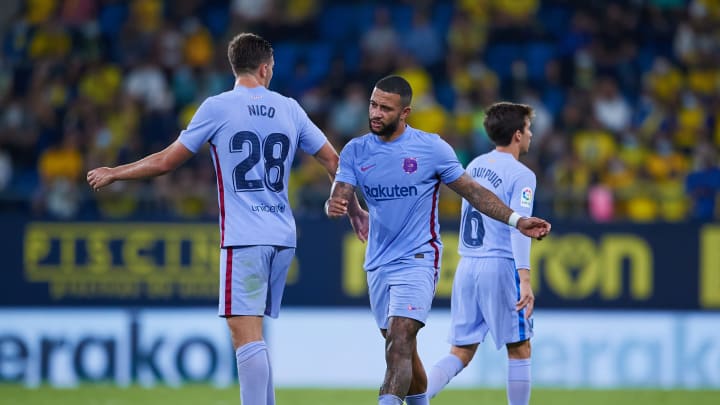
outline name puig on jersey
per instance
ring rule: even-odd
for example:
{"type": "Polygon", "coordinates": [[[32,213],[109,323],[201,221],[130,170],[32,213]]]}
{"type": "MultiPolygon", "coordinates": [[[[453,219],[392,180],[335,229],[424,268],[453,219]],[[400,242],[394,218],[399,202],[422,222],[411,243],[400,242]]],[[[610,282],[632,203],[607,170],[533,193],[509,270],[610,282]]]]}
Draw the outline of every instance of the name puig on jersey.
{"type": "Polygon", "coordinates": [[[498,188],[502,184],[502,180],[497,173],[487,168],[483,167],[477,167],[472,169],[471,176],[477,178],[483,178],[492,184],[494,188],[498,188]]]}
{"type": "Polygon", "coordinates": [[[262,116],[270,118],[273,118],[275,114],[275,108],[271,106],[269,107],[265,105],[261,104],[255,104],[253,105],[247,105],[249,114],[251,116],[262,116]]]}
{"type": "Polygon", "coordinates": [[[256,205],[252,205],[251,207],[252,211],[257,212],[266,212],[275,213],[277,212],[282,213],[286,210],[284,209],[286,208],[284,204],[280,203],[273,205],[269,205],[264,203],[262,204],[256,205]]]}

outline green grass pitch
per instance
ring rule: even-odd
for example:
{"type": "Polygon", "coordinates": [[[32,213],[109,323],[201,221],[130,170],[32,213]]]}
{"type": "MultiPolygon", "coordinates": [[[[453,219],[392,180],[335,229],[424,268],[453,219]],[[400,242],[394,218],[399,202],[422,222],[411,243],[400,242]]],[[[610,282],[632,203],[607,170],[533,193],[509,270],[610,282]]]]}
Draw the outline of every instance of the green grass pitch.
{"type": "MultiPolygon", "coordinates": [[[[121,388],[98,386],[88,386],[75,389],[56,389],[48,388],[28,389],[16,386],[0,385],[0,404],[5,405],[158,405],[239,405],[239,392],[237,388],[225,388],[221,389],[205,386],[189,386],[181,388],[143,388],[137,387],[121,388]]],[[[646,390],[582,390],[578,389],[556,390],[538,388],[533,390],[531,404],[566,405],[671,405],[715,405],[720,404],[720,391],[646,390]]],[[[364,405],[376,403],[377,391],[371,390],[278,389],[277,394],[277,405],[364,405]]],[[[506,404],[505,394],[504,390],[469,390],[447,389],[430,402],[434,405],[477,405],[506,404]]]]}

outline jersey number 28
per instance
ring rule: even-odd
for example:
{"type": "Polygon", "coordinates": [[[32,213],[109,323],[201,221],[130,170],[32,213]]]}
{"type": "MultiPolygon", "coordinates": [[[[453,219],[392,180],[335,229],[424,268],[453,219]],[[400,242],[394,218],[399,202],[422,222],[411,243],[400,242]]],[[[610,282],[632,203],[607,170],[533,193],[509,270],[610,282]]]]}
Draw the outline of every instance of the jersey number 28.
{"type": "Polygon", "coordinates": [[[233,169],[233,178],[236,192],[253,191],[262,190],[266,187],[275,192],[281,192],[284,188],[285,163],[290,147],[290,140],[286,135],[279,133],[272,133],[265,138],[261,148],[260,137],[255,133],[248,131],[241,131],[232,136],[230,144],[230,152],[244,153],[247,149],[248,155],[233,169]],[[262,157],[264,168],[264,179],[248,178],[248,173],[260,162],[262,157]]]}

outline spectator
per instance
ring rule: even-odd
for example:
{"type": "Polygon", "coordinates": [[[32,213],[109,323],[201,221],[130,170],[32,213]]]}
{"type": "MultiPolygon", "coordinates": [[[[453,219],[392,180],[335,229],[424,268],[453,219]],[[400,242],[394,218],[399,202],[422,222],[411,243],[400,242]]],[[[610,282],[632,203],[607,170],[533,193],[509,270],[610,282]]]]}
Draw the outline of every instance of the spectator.
{"type": "Polygon", "coordinates": [[[392,63],[399,47],[399,36],[392,24],[390,12],[388,8],[381,6],[375,9],[373,20],[369,28],[360,38],[363,54],[363,63],[365,70],[380,75],[392,68],[392,63]]]}
{"type": "Polygon", "coordinates": [[[149,111],[165,111],[172,107],[173,101],[168,86],[167,80],[158,66],[150,59],[145,59],[130,71],[125,78],[124,87],[125,92],[136,99],[143,104],[143,107],[149,111]]]}
{"type": "Polygon", "coordinates": [[[617,82],[612,77],[606,76],[599,80],[594,89],[593,110],[595,117],[602,126],[616,133],[622,132],[629,126],[632,111],[629,104],[618,90],[617,82]]]}
{"type": "Polygon", "coordinates": [[[81,179],[84,168],[83,157],[80,148],[80,133],[76,129],[67,128],[61,141],[44,151],[40,156],[38,166],[41,182],[36,194],[36,212],[41,214],[47,213],[52,216],[65,219],[73,217],[79,209],[79,185],[77,181],[81,179]]]}
{"type": "Polygon", "coordinates": [[[440,66],[439,65],[444,59],[442,44],[437,31],[431,24],[426,11],[421,8],[416,8],[413,15],[412,27],[403,37],[402,46],[422,65],[427,68],[432,72],[439,73],[440,66]]]}
{"type": "Polygon", "coordinates": [[[685,188],[688,196],[692,202],[691,217],[698,220],[707,221],[720,218],[720,207],[718,207],[718,200],[720,200],[720,167],[717,163],[716,153],[710,145],[704,145],[701,147],[699,146],[695,154],[695,167],[688,175],[685,182],[685,188]]]}
{"type": "Polygon", "coordinates": [[[611,221],[614,216],[614,204],[612,191],[608,187],[601,185],[595,185],[590,188],[588,196],[589,211],[591,219],[595,222],[602,223],[611,221]]]}
{"type": "MultiPolygon", "coordinates": [[[[720,5],[714,0],[613,2],[600,10],[593,2],[478,0],[446,2],[332,3],[331,11],[319,0],[227,0],[170,2],[162,0],[44,0],[4,4],[0,69],[0,147],[9,157],[12,167],[0,200],[18,195],[27,203],[39,187],[38,157],[63,137],[61,127],[74,127],[84,142],[80,152],[84,161],[112,161],[141,156],[167,142],[195,111],[197,101],[231,88],[233,80],[225,68],[224,39],[232,27],[262,31],[291,52],[278,52],[278,66],[288,66],[273,82],[276,90],[296,95],[307,111],[341,143],[346,135],[368,124],[357,118],[368,102],[350,89],[355,82],[368,89],[378,78],[396,71],[409,79],[418,93],[416,107],[428,111],[416,125],[420,129],[443,132],[462,160],[491,147],[482,127],[485,106],[503,98],[532,103],[537,113],[533,126],[535,147],[526,162],[537,171],[540,194],[536,203],[539,210],[555,206],[555,215],[588,217],[588,190],[608,188],[614,196],[613,220],[640,218],[643,204],[655,212],[650,218],[676,221],[692,216],[684,187],[696,149],[707,141],[720,148],[720,106],[717,27],[720,22],[720,5]],[[511,80],[488,69],[487,42],[516,49],[501,66],[511,80]],[[535,43],[552,44],[553,56],[544,67],[530,66],[526,50],[535,43]],[[320,38],[316,19],[333,18],[332,24],[344,24],[343,35],[320,38]],[[636,193],[626,183],[633,178],[641,184],[636,193]],[[316,49],[329,51],[320,58],[314,57],[316,49]]],[[[97,201],[102,215],[123,215],[161,210],[153,204],[124,204],[121,199],[129,193],[150,193],[143,184],[118,191],[114,201],[97,201]]],[[[175,213],[169,198],[165,212],[175,213]]],[[[449,211],[455,202],[447,197],[449,211]]],[[[315,182],[310,172],[306,184],[315,182]]]]}
{"type": "Polygon", "coordinates": [[[185,35],[184,52],[184,62],[189,66],[195,68],[204,67],[209,65],[213,57],[214,48],[210,32],[195,18],[190,18],[184,25],[183,30],[185,35]]]}
{"type": "Polygon", "coordinates": [[[344,98],[331,109],[329,122],[330,128],[338,134],[343,140],[343,144],[359,133],[366,129],[368,124],[367,120],[368,96],[363,85],[356,83],[349,83],[345,89],[344,98]]]}

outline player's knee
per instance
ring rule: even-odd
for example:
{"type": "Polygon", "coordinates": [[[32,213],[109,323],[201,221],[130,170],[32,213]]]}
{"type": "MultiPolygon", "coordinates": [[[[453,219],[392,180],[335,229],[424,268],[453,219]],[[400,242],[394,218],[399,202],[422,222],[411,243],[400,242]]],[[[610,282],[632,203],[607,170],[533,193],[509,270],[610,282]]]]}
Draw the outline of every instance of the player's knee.
{"type": "Polygon", "coordinates": [[[413,335],[411,338],[410,334],[399,331],[397,332],[391,332],[387,334],[386,341],[386,356],[393,357],[410,357],[413,352],[415,344],[413,335]]]}
{"type": "Polygon", "coordinates": [[[508,358],[512,359],[526,359],[531,357],[531,350],[530,339],[524,341],[508,344],[507,345],[508,358]]]}
{"type": "Polygon", "coordinates": [[[451,350],[451,354],[452,354],[461,360],[463,367],[467,367],[473,358],[477,348],[478,344],[471,344],[473,345],[461,346],[452,346],[451,350]]]}
{"type": "Polygon", "coordinates": [[[246,316],[227,317],[227,323],[231,333],[231,337],[233,345],[236,349],[250,342],[258,341],[262,341],[263,339],[262,317],[246,316]]]}

